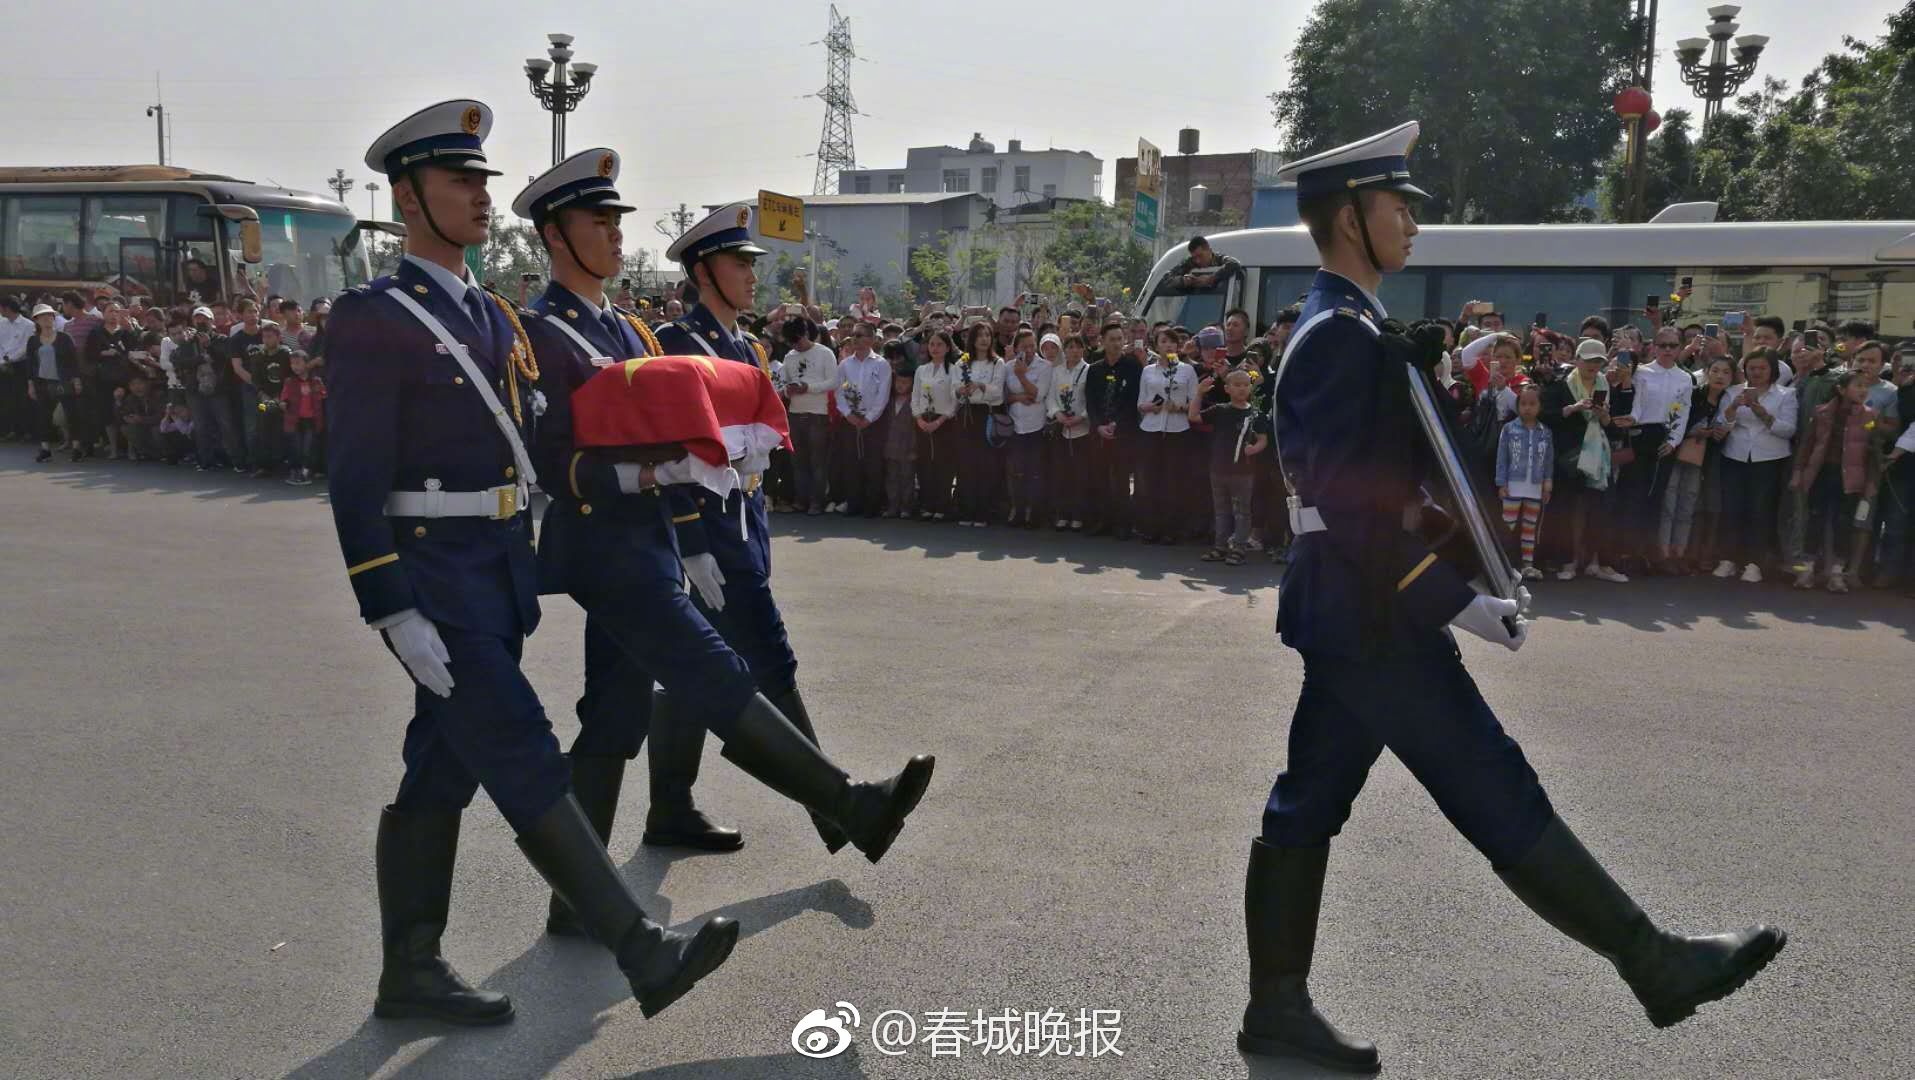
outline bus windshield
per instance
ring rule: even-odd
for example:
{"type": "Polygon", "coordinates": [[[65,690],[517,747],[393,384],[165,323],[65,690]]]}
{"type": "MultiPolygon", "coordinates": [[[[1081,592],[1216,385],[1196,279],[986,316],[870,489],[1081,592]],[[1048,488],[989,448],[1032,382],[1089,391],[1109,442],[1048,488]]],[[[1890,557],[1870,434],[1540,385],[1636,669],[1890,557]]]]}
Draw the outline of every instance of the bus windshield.
{"type": "MultiPolygon", "coordinates": [[[[368,280],[368,262],[361,237],[354,229],[356,222],[351,216],[285,208],[258,207],[262,236],[262,263],[248,270],[255,276],[263,275],[267,292],[306,303],[321,297],[329,297],[368,280]]],[[[236,252],[239,247],[238,226],[228,222],[228,250],[236,252]]]]}

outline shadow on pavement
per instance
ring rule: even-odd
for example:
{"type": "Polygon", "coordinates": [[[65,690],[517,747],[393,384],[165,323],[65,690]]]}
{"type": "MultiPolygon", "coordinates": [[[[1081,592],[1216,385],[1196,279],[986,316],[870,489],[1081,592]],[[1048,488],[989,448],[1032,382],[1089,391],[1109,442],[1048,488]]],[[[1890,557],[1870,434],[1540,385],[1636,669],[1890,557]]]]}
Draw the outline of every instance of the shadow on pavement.
{"type": "Polygon", "coordinates": [[[269,479],[255,479],[227,468],[198,471],[190,464],[169,466],[159,462],[136,462],[90,459],[74,464],[62,453],[43,465],[32,462],[35,448],[23,445],[0,447],[0,475],[37,476],[72,489],[121,494],[156,493],[182,493],[206,500],[238,499],[256,503],[281,502],[312,499],[324,501],[327,492],[322,478],[304,487],[286,485],[281,474],[269,479]]]}
{"type": "Polygon", "coordinates": [[[854,1043],[847,1051],[833,1058],[813,1059],[796,1053],[711,1060],[659,1067],[630,1074],[628,1080],[771,1080],[790,1078],[831,1080],[866,1076],[854,1043]]]}
{"type": "MultiPolygon", "coordinates": [[[[1330,1069],[1297,1059],[1242,1055],[1246,1066],[1248,1080],[1316,1080],[1337,1077],[1348,1078],[1352,1073],[1330,1069]]],[[[1387,1060],[1384,1064],[1384,1072],[1388,1071],[1387,1060]]]]}
{"type": "MultiPolygon", "coordinates": [[[[424,1021],[387,1021],[368,1018],[349,1037],[286,1074],[286,1080],[324,1080],[372,1075],[413,1042],[429,1038],[434,1044],[391,1074],[394,1078],[427,1078],[546,1075],[595,1037],[609,1009],[631,1001],[630,987],[603,946],[577,939],[556,939],[528,926],[532,941],[524,953],[501,967],[479,985],[511,995],[517,1012],[513,1021],[500,1027],[465,1029],[424,1021]]],[[[730,904],[690,919],[674,929],[689,931],[715,915],[738,919],[743,941],[809,910],[832,915],[848,928],[865,930],[876,923],[872,908],[837,878],[730,904]]],[[[818,1075],[833,1077],[863,1075],[854,1062],[827,1072],[793,1072],[790,1064],[813,1064],[796,1054],[688,1064],[635,1074],[647,1077],[818,1075]],[[737,1071],[761,1063],[763,1074],[737,1071]]],[[[656,921],[671,924],[671,904],[658,891],[673,862],[699,854],[644,848],[623,870],[646,912],[656,921]]],[[[720,980],[727,976],[722,967],[709,978],[720,980]]],[[[448,935],[457,935],[456,916],[448,935]]],[[[375,973],[368,972],[368,993],[375,973]]]]}

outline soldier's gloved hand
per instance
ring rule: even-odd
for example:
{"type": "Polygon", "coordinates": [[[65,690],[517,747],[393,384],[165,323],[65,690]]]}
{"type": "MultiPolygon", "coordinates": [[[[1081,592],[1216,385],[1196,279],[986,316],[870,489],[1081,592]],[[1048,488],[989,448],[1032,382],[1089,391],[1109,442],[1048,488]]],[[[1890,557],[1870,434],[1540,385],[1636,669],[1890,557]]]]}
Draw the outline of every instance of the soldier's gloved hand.
{"type": "Polygon", "coordinates": [[[723,611],[725,600],[722,587],[726,580],[719,567],[714,556],[709,553],[700,553],[683,558],[682,565],[687,578],[705,604],[714,611],[723,611]]]}
{"type": "Polygon", "coordinates": [[[1479,594],[1449,622],[1452,627],[1466,631],[1480,638],[1503,646],[1514,652],[1520,648],[1526,639],[1528,623],[1519,616],[1519,604],[1515,601],[1479,594]],[[1513,635],[1504,619],[1510,619],[1516,629],[1513,635]]]}
{"type": "Polygon", "coordinates": [[[382,631],[389,646],[415,680],[427,690],[443,698],[449,698],[455,682],[448,671],[449,654],[434,623],[414,608],[395,616],[396,621],[385,626],[382,631]]]}
{"type": "Polygon", "coordinates": [[[660,485],[668,485],[690,483],[696,480],[691,468],[689,456],[673,461],[653,466],[654,482],[660,485]]]}

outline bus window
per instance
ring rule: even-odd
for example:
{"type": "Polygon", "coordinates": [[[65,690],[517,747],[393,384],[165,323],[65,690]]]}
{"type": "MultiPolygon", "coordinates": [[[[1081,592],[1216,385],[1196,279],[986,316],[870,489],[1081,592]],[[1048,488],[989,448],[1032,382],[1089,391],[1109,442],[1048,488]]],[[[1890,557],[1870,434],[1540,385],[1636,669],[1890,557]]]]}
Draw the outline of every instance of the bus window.
{"type": "MultiPolygon", "coordinates": [[[[1484,270],[1445,271],[1440,292],[1440,310],[1451,318],[1471,299],[1493,302],[1511,330],[1531,325],[1538,313],[1548,314],[1550,328],[1573,336],[1582,320],[1589,315],[1599,315],[1614,324],[1626,313],[1614,310],[1615,272],[1608,270],[1574,271],[1484,270]]],[[[1638,296],[1635,304],[1640,307],[1642,297],[1638,296]]]]}
{"type": "Polygon", "coordinates": [[[122,240],[161,242],[165,237],[166,196],[155,194],[88,196],[85,206],[83,277],[111,281],[118,291],[127,295],[152,295],[160,268],[152,260],[153,243],[129,245],[128,265],[121,267],[122,240]],[[123,270],[129,281],[118,281],[123,270]]]}
{"type": "Polygon", "coordinates": [[[4,254],[9,276],[54,280],[77,279],[80,275],[81,254],[79,247],[82,201],[78,196],[15,196],[5,202],[6,222],[2,231],[8,246],[4,254]]]}
{"type": "Polygon", "coordinates": [[[1163,321],[1183,326],[1194,331],[1207,325],[1220,324],[1229,291],[1223,287],[1201,292],[1180,292],[1174,295],[1159,291],[1153,298],[1143,314],[1144,318],[1152,323],[1163,321]]]}
{"type": "MultiPolygon", "coordinates": [[[[352,233],[357,221],[346,215],[263,207],[259,209],[262,238],[263,259],[260,268],[269,292],[297,299],[304,304],[321,297],[329,297],[365,280],[365,246],[352,233]]],[[[236,249],[236,229],[228,241],[236,249]]]]}
{"type": "Polygon", "coordinates": [[[1684,304],[1680,321],[1683,325],[1719,322],[1727,312],[1741,312],[1750,318],[1765,315],[1780,317],[1788,328],[1798,321],[1811,322],[1830,317],[1830,274],[1827,269],[1791,267],[1770,270],[1746,267],[1678,267],[1677,275],[1693,277],[1694,289],[1689,301],[1684,304]]]}
{"type": "Polygon", "coordinates": [[[1859,320],[1873,324],[1877,338],[1898,339],[1915,334],[1915,270],[1839,269],[1831,273],[1827,321],[1838,328],[1843,323],[1859,320]]]}
{"type": "Polygon", "coordinates": [[[1406,322],[1434,315],[1426,310],[1427,279],[1425,272],[1412,270],[1384,276],[1377,297],[1390,317],[1406,322]]]}
{"type": "Polygon", "coordinates": [[[1284,309],[1299,302],[1308,291],[1315,277],[1315,269],[1303,269],[1266,267],[1261,270],[1258,303],[1254,316],[1258,326],[1267,326],[1284,309]]]}
{"type": "Polygon", "coordinates": [[[1624,325],[1635,325],[1647,340],[1651,333],[1651,326],[1645,314],[1649,296],[1657,296],[1658,307],[1665,307],[1673,302],[1670,298],[1677,288],[1678,276],[1674,271],[1637,270],[1623,273],[1625,297],[1636,306],[1627,318],[1618,317],[1611,319],[1612,327],[1619,328],[1624,325]]]}

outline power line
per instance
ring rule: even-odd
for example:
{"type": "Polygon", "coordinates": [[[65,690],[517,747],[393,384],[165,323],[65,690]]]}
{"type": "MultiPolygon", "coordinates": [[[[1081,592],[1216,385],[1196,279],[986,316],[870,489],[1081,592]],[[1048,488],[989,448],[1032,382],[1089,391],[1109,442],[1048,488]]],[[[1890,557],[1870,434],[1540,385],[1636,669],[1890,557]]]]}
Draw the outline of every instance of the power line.
{"type": "Polygon", "coordinates": [[[814,194],[828,194],[834,192],[840,170],[856,168],[851,122],[851,116],[856,110],[850,87],[850,65],[856,55],[851,36],[848,17],[840,16],[834,4],[830,9],[829,31],[825,39],[828,57],[828,83],[817,95],[824,101],[826,108],[817,155],[814,194]]]}

